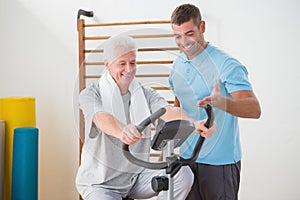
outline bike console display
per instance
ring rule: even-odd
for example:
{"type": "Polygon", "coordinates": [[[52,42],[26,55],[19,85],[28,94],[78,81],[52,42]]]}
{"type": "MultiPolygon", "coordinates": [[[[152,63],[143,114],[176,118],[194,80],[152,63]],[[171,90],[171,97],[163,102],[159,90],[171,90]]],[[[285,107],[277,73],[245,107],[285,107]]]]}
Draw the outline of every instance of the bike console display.
{"type": "Polygon", "coordinates": [[[159,150],[161,151],[165,146],[169,140],[174,140],[174,148],[179,147],[194,130],[195,128],[192,122],[185,120],[173,120],[175,121],[164,122],[158,125],[156,133],[153,138],[151,142],[151,148],[155,150],[159,150]]]}

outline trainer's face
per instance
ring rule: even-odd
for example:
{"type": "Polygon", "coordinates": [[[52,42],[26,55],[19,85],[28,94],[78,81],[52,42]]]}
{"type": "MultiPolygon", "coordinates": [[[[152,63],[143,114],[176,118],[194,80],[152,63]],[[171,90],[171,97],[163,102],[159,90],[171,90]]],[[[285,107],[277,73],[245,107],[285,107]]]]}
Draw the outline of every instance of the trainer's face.
{"type": "Polygon", "coordinates": [[[108,68],[110,74],[113,78],[119,87],[121,91],[121,93],[125,92],[125,94],[128,90],[129,85],[135,76],[136,74],[136,55],[135,51],[130,51],[120,55],[119,57],[110,64],[107,64],[107,70],[108,68]]]}
{"type": "Polygon", "coordinates": [[[181,25],[173,24],[172,25],[175,41],[179,48],[186,54],[189,59],[193,58],[203,51],[205,45],[205,41],[203,35],[205,28],[205,22],[201,21],[199,26],[195,25],[193,19],[190,19],[189,21],[182,24],[181,25]]]}

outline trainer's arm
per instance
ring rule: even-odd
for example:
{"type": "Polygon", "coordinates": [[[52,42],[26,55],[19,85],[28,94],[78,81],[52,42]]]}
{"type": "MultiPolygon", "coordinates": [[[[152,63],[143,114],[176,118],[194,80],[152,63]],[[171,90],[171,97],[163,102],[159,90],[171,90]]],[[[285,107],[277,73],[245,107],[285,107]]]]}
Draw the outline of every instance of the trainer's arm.
{"type": "Polygon", "coordinates": [[[261,114],[261,109],[258,101],[253,91],[243,90],[231,93],[232,98],[229,98],[221,95],[220,90],[220,89],[217,83],[215,83],[214,87],[210,96],[206,97],[199,101],[197,103],[198,106],[203,107],[208,103],[215,107],[216,107],[235,116],[245,118],[259,118],[261,114]]]}
{"type": "Polygon", "coordinates": [[[162,117],[162,118],[164,121],[181,120],[187,120],[192,121],[195,127],[195,132],[199,133],[200,134],[204,137],[210,137],[215,131],[216,127],[216,123],[214,122],[212,127],[208,129],[208,128],[205,127],[205,124],[206,120],[202,120],[196,121],[188,116],[183,110],[178,107],[168,106],[166,106],[166,112],[162,117]]]}

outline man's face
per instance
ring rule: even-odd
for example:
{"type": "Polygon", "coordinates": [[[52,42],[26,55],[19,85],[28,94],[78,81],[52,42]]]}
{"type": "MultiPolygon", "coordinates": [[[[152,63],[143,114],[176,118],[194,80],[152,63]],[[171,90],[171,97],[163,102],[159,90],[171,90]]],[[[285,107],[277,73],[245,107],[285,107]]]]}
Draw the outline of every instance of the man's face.
{"type": "Polygon", "coordinates": [[[178,46],[187,56],[190,59],[194,58],[197,55],[202,52],[203,48],[204,40],[203,36],[204,28],[204,23],[203,21],[201,22],[199,27],[195,25],[193,19],[190,19],[189,21],[182,24],[181,25],[173,24],[172,25],[175,41],[178,46]]]}
{"type": "Polygon", "coordinates": [[[109,63],[107,67],[108,69],[110,74],[113,78],[117,84],[120,88],[124,88],[128,89],[128,87],[131,82],[135,76],[136,72],[136,55],[135,51],[130,51],[120,55],[119,57],[110,64],[109,63]]]}

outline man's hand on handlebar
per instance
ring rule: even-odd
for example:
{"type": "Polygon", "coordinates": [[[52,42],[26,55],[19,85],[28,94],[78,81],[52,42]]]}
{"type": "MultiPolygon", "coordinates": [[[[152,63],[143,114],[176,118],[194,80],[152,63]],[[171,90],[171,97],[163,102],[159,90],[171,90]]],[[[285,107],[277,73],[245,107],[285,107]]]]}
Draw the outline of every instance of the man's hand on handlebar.
{"type": "Polygon", "coordinates": [[[207,120],[201,120],[199,121],[195,121],[194,124],[195,128],[195,132],[200,133],[202,137],[206,138],[211,136],[215,131],[216,127],[216,122],[213,122],[213,125],[209,129],[204,126],[204,125],[206,121],[207,120]]]}
{"type": "Polygon", "coordinates": [[[141,138],[144,138],[145,136],[145,135],[140,133],[137,129],[135,125],[131,124],[127,124],[129,125],[124,126],[121,131],[121,135],[120,140],[124,143],[130,145],[134,144],[136,142],[141,138]]]}

